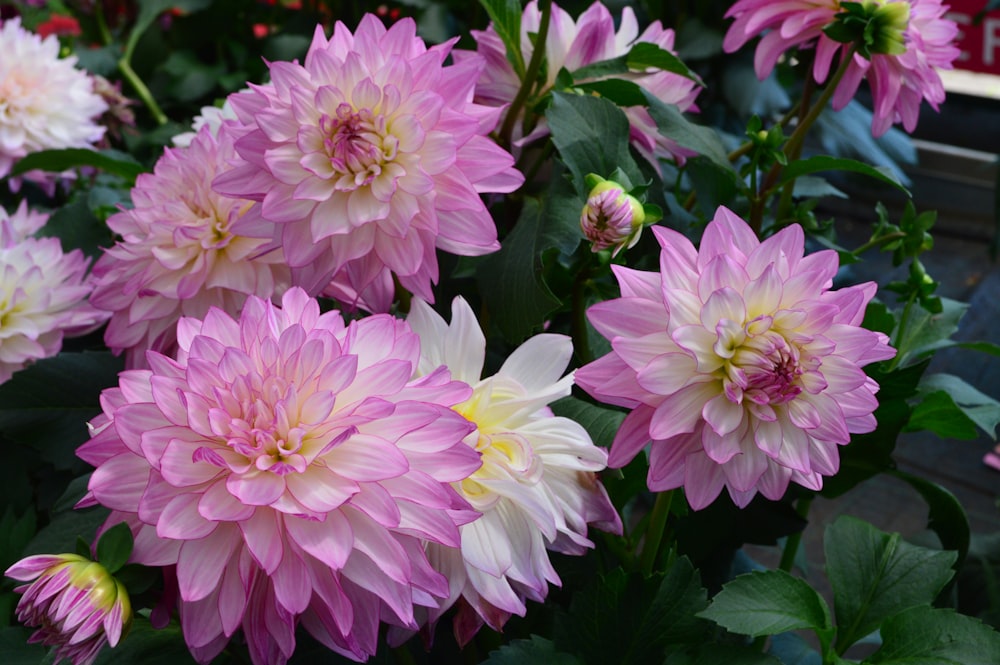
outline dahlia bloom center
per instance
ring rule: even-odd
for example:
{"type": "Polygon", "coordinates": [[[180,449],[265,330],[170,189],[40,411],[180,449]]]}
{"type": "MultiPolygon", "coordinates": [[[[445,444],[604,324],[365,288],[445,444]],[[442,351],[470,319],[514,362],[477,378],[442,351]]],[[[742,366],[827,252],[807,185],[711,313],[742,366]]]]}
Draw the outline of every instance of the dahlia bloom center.
{"type": "MultiPolygon", "coordinates": [[[[327,183],[322,189],[332,186],[333,191],[348,192],[370,187],[371,194],[381,201],[388,201],[395,190],[396,181],[407,173],[402,157],[403,147],[413,147],[414,140],[420,142],[415,120],[394,117],[399,104],[392,101],[399,93],[392,94],[391,86],[379,94],[366,90],[372,99],[383,97],[378,102],[366,105],[333,100],[329,97],[334,94],[329,88],[320,88],[315,101],[319,111],[318,128],[319,143],[313,144],[316,152],[306,151],[300,163],[302,167],[327,183]],[[404,128],[410,136],[408,141],[401,135],[404,128]],[[326,113],[322,109],[334,109],[326,113]]],[[[306,142],[317,139],[313,129],[304,129],[302,137],[306,142]]]]}
{"type": "Polygon", "coordinates": [[[818,371],[820,361],[799,345],[813,341],[797,335],[798,344],[775,322],[775,317],[794,323],[795,312],[783,311],[770,315],[761,315],[744,322],[722,317],[716,324],[710,354],[700,353],[696,345],[679,344],[693,353],[700,362],[709,364],[705,369],[722,382],[725,396],[733,404],[745,405],[753,410],[755,416],[768,420],[774,420],[774,414],[765,407],[784,404],[792,400],[805,390],[813,394],[820,392],[826,385],[818,371]]]}

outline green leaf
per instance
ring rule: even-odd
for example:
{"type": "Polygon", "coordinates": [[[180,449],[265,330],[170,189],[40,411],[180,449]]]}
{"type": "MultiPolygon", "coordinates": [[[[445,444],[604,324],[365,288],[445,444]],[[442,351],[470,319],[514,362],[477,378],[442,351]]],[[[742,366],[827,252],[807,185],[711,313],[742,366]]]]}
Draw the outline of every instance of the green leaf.
{"type": "Polygon", "coordinates": [[[968,304],[941,297],[942,313],[934,314],[918,306],[913,306],[906,327],[902,332],[902,337],[896,340],[897,358],[894,362],[898,366],[905,366],[932,352],[951,345],[949,338],[958,330],[958,323],[968,308],[968,304]]]}
{"type": "Polygon", "coordinates": [[[827,573],[833,589],[838,630],[836,645],[839,653],[879,627],[886,618],[911,607],[931,602],[953,575],[952,566],[958,557],[955,552],[933,550],[912,545],[902,540],[899,534],[888,534],[863,521],[843,515],[826,529],[824,540],[827,573]]]}
{"type": "Polygon", "coordinates": [[[650,115],[656,123],[660,134],[672,139],[680,145],[690,149],[710,159],[725,170],[733,170],[725,148],[718,134],[710,128],[692,123],[673,105],[664,103],[644,89],[650,115]]]}
{"type": "Polygon", "coordinates": [[[543,212],[536,199],[527,199],[515,229],[504,239],[502,249],[480,261],[477,273],[479,288],[492,316],[506,339],[513,343],[523,340],[534,330],[541,327],[546,318],[560,306],[561,302],[552,292],[541,277],[541,245],[539,241],[543,212]]]}
{"type": "Polygon", "coordinates": [[[95,216],[89,203],[89,197],[78,196],[69,203],[54,211],[40,233],[41,236],[58,238],[65,253],[77,248],[88,256],[95,258],[101,254],[103,248],[112,245],[113,237],[107,225],[95,216]]]}
{"type": "Polygon", "coordinates": [[[732,632],[756,637],[776,634],[799,629],[811,629],[819,632],[830,631],[830,612],[821,596],[803,580],[780,570],[752,572],[739,576],[723,586],[722,590],[712,599],[712,604],[697,616],[710,619],[732,632]]]}
{"type": "Polygon", "coordinates": [[[107,352],[64,353],[44,359],[15,374],[11,379],[0,386],[0,431],[6,437],[20,444],[29,446],[39,451],[43,460],[53,464],[59,469],[71,469],[76,463],[75,448],[89,438],[85,422],[101,412],[99,397],[102,389],[117,385],[122,362],[107,352]]]}
{"type": "Polygon", "coordinates": [[[43,662],[47,654],[47,648],[39,644],[28,644],[28,640],[33,631],[19,626],[0,627],[0,652],[3,656],[4,665],[38,665],[43,662]]]}
{"type": "Polygon", "coordinates": [[[956,551],[958,555],[954,568],[959,570],[964,562],[969,550],[971,535],[967,513],[957,498],[947,489],[930,480],[898,470],[893,470],[889,473],[906,482],[919,492],[926,502],[929,509],[928,527],[937,534],[944,549],[956,551]]]}
{"type": "Polygon", "coordinates": [[[634,82],[616,78],[610,78],[589,82],[574,84],[574,89],[594,94],[607,99],[622,107],[645,105],[645,97],[641,87],[634,82]]]}
{"type": "Polygon", "coordinates": [[[577,190],[583,198],[588,193],[584,180],[587,173],[594,173],[606,178],[619,168],[635,183],[646,180],[631,155],[628,142],[629,124],[624,112],[608,99],[555,92],[552,96],[552,102],[546,112],[546,118],[554,144],[562,160],[571,172],[577,190]]]}
{"type": "Polygon", "coordinates": [[[18,160],[11,170],[11,174],[16,176],[32,170],[39,170],[56,173],[83,166],[90,166],[118,176],[130,183],[134,182],[136,177],[145,170],[143,166],[123,153],[90,150],[82,148],[68,148],[66,149],[48,150],[32,153],[18,160]]]}
{"type": "Polygon", "coordinates": [[[77,538],[81,538],[88,543],[92,542],[98,528],[107,518],[109,511],[103,507],[95,507],[86,509],[70,511],[58,514],[45,527],[40,530],[24,549],[24,555],[50,553],[72,553],[76,551],[77,538]]]}
{"type": "Polygon", "coordinates": [[[0,570],[5,570],[21,558],[23,549],[35,534],[36,524],[36,515],[34,509],[29,508],[20,518],[16,516],[13,506],[8,505],[5,509],[3,515],[0,519],[0,534],[4,534],[0,542],[0,570]]]}
{"type": "Polygon", "coordinates": [[[955,439],[968,440],[975,439],[977,435],[975,423],[964,414],[962,410],[947,392],[941,391],[936,391],[925,395],[913,410],[904,431],[911,432],[927,430],[945,439],[955,439]]]}
{"type": "Polygon", "coordinates": [[[583,400],[568,396],[549,405],[555,415],[570,418],[585,428],[596,445],[609,448],[625,416],[622,412],[593,404],[583,400]]]}
{"type": "Polygon", "coordinates": [[[644,665],[658,660],[667,644],[700,644],[708,624],[696,619],[695,614],[707,604],[698,573],[687,558],[679,558],[662,574],[646,577],[638,573],[627,574],[620,569],[616,569],[573,597],[568,615],[558,617],[555,629],[556,647],[578,654],[587,664],[644,665]]]}
{"type": "Polygon", "coordinates": [[[650,42],[638,42],[630,50],[626,57],[627,65],[630,70],[642,71],[652,68],[674,73],[704,85],[699,76],[689,69],[678,56],[650,42]]]}
{"type": "Polygon", "coordinates": [[[827,171],[848,171],[865,175],[891,185],[910,195],[909,191],[899,181],[893,173],[887,169],[879,167],[873,167],[863,162],[847,158],[842,158],[819,155],[792,162],[783,169],[777,185],[778,187],[801,176],[827,171]]]}
{"type": "Polygon", "coordinates": [[[721,204],[731,208],[734,200],[746,186],[737,173],[731,169],[721,167],[715,162],[705,157],[699,156],[690,159],[686,162],[685,169],[693,188],[697,195],[697,202],[702,211],[709,217],[714,216],[716,210],[721,204]]]}
{"type": "MultiPolygon", "coordinates": [[[[945,373],[936,373],[924,377],[919,387],[921,392],[934,391],[941,391],[947,394],[965,417],[985,432],[992,438],[996,440],[996,428],[1000,421],[1000,402],[981,392],[957,376],[945,373]]],[[[975,434],[966,438],[975,438],[975,434]]]]}
{"type": "Polygon", "coordinates": [[[120,522],[103,533],[96,546],[97,560],[109,573],[114,574],[126,564],[132,552],[134,543],[131,531],[125,522],[120,522]]]}
{"type": "Polygon", "coordinates": [[[886,620],[881,627],[882,647],[863,663],[873,665],[995,665],[1000,662],[1000,634],[977,619],[959,614],[949,609],[935,609],[928,606],[920,606],[905,611],[886,620]]]}
{"type": "Polygon", "coordinates": [[[515,640],[495,651],[491,652],[489,658],[480,665],[579,665],[580,661],[573,655],[556,651],[555,645],[551,641],[533,634],[530,639],[523,639],[515,640]]]}
{"type": "Polygon", "coordinates": [[[480,3],[487,12],[494,28],[506,47],[507,57],[519,79],[523,79],[526,67],[521,49],[521,22],[522,12],[521,3],[517,0],[480,0],[480,3]]]}
{"type": "Polygon", "coordinates": [[[138,615],[133,618],[133,624],[127,636],[114,648],[105,648],[95,661],[95,665],[134,665],[138,663],[145,665],[196,665],[187,648],[179,626],[172,624],[160,630],[154,629],[146,619],[138,615]]]}

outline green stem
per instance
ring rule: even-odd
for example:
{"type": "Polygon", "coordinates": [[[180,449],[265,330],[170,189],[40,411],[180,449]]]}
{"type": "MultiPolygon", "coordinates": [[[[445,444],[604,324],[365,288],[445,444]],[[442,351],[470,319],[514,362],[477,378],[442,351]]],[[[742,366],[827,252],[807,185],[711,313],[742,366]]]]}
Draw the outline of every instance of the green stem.
{"type": "Polygon", "coordinates": [[[829,103],[839,83],[848,70],[856,52],[856,46],[851,46],[847,51],[842,59],[838,68],[815,103],[801,120],[786,144],[784,151],[786,155],[800,154],[803,141],[810,128],[824,111],[829,103]]]}
{"type": "Polygon", "coordinates": [[[851,252],[853,255],[857,256],[873,248],[881,246],[892,241],[907,237],[906,233],[900,231],[871,239],[851,252]]]}
{"type": "Polygon", "coordinates": [[[591,273],[591,264],[588,258],[585,263],[578,271],[573,283],[571,299],[572,314],[571,325],[571,337],[577,358],[581,365],[591,362],[593,358],[590,350],[586,314],[586,289],[591,273]]]}
{"type": "MultiPolygon", "coordinates": [[[[848,70],[857,48],[852,45],[843,57],[838,68],[824,89],[820,96],[801,120],[785,144],[784,151],[785,155],[793,161],[800,154],[805,137],[812,126],[827,107],[839,83],[848,70]]],[[[749,225],[759,237],[763,224],[764,204],[777,183],[783,167],[780,163],[775,163],[769,171],[761,188],[761,194],[759,202],[751,208],[749,225]]],[[[789,202],[795,181],[791,181],[787,185],[789,202]]]]}
{"type": "MultiPolygon", "coordinates": [[[[787,536],[779,565],[779,569],[786,572],[790,572],[794,564],[801,541],[803,530],[787,536]]],[[[805,519],[808,515],[814,496],[807,496],[799,499],[796,505],[796,511],[799,516],[805,519]]]]}
{"type": "Polygon", "coordinates": [[[102,43],[106,46],[111,44],[113,40],[104,15],[102,3],[98,2],[94,2],[94,12],[95,18],[102,43]]]}
{"type": "Polygon", "coordinates": [[[641,554],[640,564],[642,572],[647,576],[652,574],[656,563],[667,521],[670,511],[670,507],[676,490],[668,490],[657,495],[648,526],[641,554]]]}
{"type": "Polygon", "coordinates": [[[128,58],[123,56],[118,62],[118,66],[125,79],[129,82],[139,97],[147,107],[159,126],[167,123],[168,119],[156,102],[148,88],[132,68],[128,58]]]}
{"type": "Polygon", "coordinates": [[[552,10],[552,0],[543,0],[541,10],[541,18],[533,52],[520,87],[506,114],[499,136],[499,142],[502,147],[510,148],[514,125],[527,99],[535,85],[536,79],[542,63],[545,50],[545,46],[552,10]]]}

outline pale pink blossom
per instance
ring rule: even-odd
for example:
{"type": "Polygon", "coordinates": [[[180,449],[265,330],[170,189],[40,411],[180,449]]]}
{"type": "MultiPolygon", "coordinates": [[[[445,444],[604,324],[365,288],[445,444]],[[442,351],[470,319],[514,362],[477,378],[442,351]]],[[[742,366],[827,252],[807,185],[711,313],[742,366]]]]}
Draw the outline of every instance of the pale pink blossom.
{"type": "Polygon", "coordinates": [[[488,138],[500,110],[472,103],[473,86],[484,64],[479,57],[445,66],[453,41],[429,48],[416,35],[414,21],[403,18],[387,30],[375,15],[365,15],[354,34],[340,22],[329,41],[319,26],[303,63],[271,62],[271,84],[251,87],[254,93],[232,95],[229,99],[244,129],[235,147],[242,161],[215,181],[217,191],[258,201],[242,224],[248,234],[273,239],[272,245],[283,248],[296,284],[318,294],[337,273],[357,292],[363,292],[373,281],[394,274],[403,287],[431,301],[438,273],[435,249],[473,257],[498,250],[496,227],[479,194],[514,191],[524,179],[513,167],[513,158],[488,138]]]}
{"type": "Polygon", "coordinates": [[[32,211],[23,202],[12,216],[0,209],[0,338],[0,383],[9,380],[13,373],[40,359],[54,356],[61,350],[64,337],[84,334],[93,330],[107,319],[107,314],[91,306],[87,300],[93,287],[86,278],[89,261],[79,249],[64,254],[59,238],[37,238],[29,236],[41,228],[47,220],[47,215],[32,211]]]}
{"type": "Polygon", "coordinates": [[[587,536],[589,525],[620,534],[621,522],[596,474],[606,467],[606,452],[595,446],[584,428],[570,419],[553,415],[547,404],[570,394],[574,374],[563,375],[572,353],[572,342],[564,335],[542,334],[532,337],[511,354],[494,376],[481,378],[485,356],[485,339],[469,305],[459,297],[452,302],[452,321],[449,325],[425,302],[415,299],[407,320],[421,339],[420,374],[430,373],[442,365],[474,388],[470,397],[452,407],[476,426],[465,442],[482,455],[482,466],[467,478],[455,484],[455,488],[483,517],[461,527],[461,549],[430,543],[427,550],[433,566],[449,580],[450,595],[440,607],[427,610],[428,621],[433,624],[454,602],[459,604],[453,627],[460,645],[470,640],[484,622],[499,632],[511,614],[524,615],[528,599],[541,603],[546,598],[549,584],[561,584],[546,550],[578,556],[594,545],[587,536]]]}
{"type": "Polygon", "coordinates": [[[31,582],[15,589],[21,596],[16,611],[18,620],[28,626],[39,627],[27,641],[55,648],[55,663],[67,658],[73,665],[91,665],[104,645],[116,646],[128,630],[132,619],[130,600],[123,584],[108,573],[102,565],[75,554],[28,556],[7,569],[6,575],[22,582],[31,582]]]}
{"type": "MultiPolygon", "coordinates": [[[[956,22],[944,17],[948,7],[939,0],[875,0],[872,6],[905,5],[899,16],[905,18],[902,34],[904,51],[900,53],[872,53],[870,59],[856,53],[832,99],[832,107],[838,111],[853,99],[862,80],[868,80],[874,103],[872,128],[873,136],[881,136],[895,123],[900,123],[909,133],[915,129],[923,99],[936,111],[946,96],[938,69],[951,69],[960,52],[955,43],[958,33],[956,22]]],[[[735,19],[726,34],[723,49],[732,53],[757,36],[763,34],[755,52],[755,70],[760,79],[766,78],[783,55],[792,48],[815,48],[811,73],[818,83],[824,83],[838,60],[846,55],[850,46],[833,40],[823,32],[841,10],[840,0],[738,0],[725,15],[735,19]]]]}
{"type": "MultiPolygon", "coordinates": [[[[539,95],[544,95],[554,88],[559,71],[564,68],[571,72],[590,64],[624,55],[637,43],[651,43],[673,54],[675,34],[656,20],[640,34],[634,10],[624,6],[617,32],[614,18],[603,4],[595,1],[576,21],[564,10],[553,3],[549,28],[545,42],[545,66],[544,83],[539,95]]],[[[513,101],[521,84],[507,56],[504,43],[491,24],[486,31],[472,31],[477,43],[477,53],[485,57],[487,65],[476,86],[476,100],[492,106],[505,107],[513,101]]],[[[660,158],[680,160],[695,154],[659,133],[655,122],[643,106],[624,108],[630,123],[630,140],[639,152],[656,167],[660,158]]],[[[699,85],[687,77],[664,71],[634,72],[625,76],[646,89],[662,102],[676,106],[681,111],[694,110],[699,85]]],[[[521,19],[521,53],[525,63],[529,62],[534,51],[533,35],[539,33],[541,13],[536,0],[531,0],[524,9],[521,19]]],[[[547,126],[543,122],[525,137],[519,128],[515,136],[527,142],[548,134],[547,126]]],[[[456,51],[455,56],[458,61],[470,56],[470,52],[456,51]]]]}
{"type": "Polygon", "coordinates": [[[291,277],[280,250],[264,252],[265,240],[239,234],[234,227],[253,202],[221,196],[211,189],[212,178],[228,169],[228,162],[234,158],[233,140],[228,131],[204,127],[187,148],[167,148],[151,174],[140,174],[132,191],[133,208],[119,212],[108,219],[108,226],[122,238],[99,259],[94,268],[96,286],[90,302],[112,315],[104,339],[115,353],[125,352],[127,367],[144,367],[147,349],[171,355],[176,345],[176,323],[182,316],[203,317],[212,306],[236,315],[249,294],[264,298],[278,297],[290,284],[291,277]]]}
{"type": "Polygon", "coordinates": [[[744,221],[723,207],[706,229],[699,251],[683,235],[663,227],[652,228],[662,248],[659,273],[614,266],[622,297],[592,306],[587,314],[595,328],[612,342],[612,352],[576,371],[576,383],[600,400],[632,409],[613,441],[608,465],[623,467],[650,443],[648,485],[654,491],[682,487],[695,510],[709,505],[725,486],[736,505],[744,506],[759,492],[771,500],[782,497],[790,481],[818,491],[824,477],[838,472],[840,446],[849,442],[851,434],[874,430],[877,385],[860,367],[895,355],[885,335],[860,327],[866,306],[877,290],[874,282],[830,290],[839,262],[833,250],[805,255],[802,227],[792,225],[760,243],[744,221]]]}
{"type": "Polygon", "coordinates": [[[88,147],[102,138],[105,129],[94,122],[109,107],[94,91],[93,79],[85,72],[74,67],[78,59],[74,56],[59,58],[60,44],[55,34],[44,38],[22,28],[19,17],[0,23],[0,154],[0,177],[6,176],[15,162],[28,154],[47,149],[88,147]]]}
{"type": "Polygon", "coordinates": [[[113,510],[108,525],[124,520],[132,526],[136,544],[131,561],[151,566],[176,566],[180,620],[186,642],[197,661],[209,662],[241,627],[255,665],[282,664],[293,654],[299,624],[331,650],[361,661],[376,652],[380,621],[416,630],[415,609],[435,606],[448,595],[448,581],[431,567],[424,552],[425,541],[458,547],[459,525],[477,516],[451,487],[480,467],[479,454],[462,441],[474,427],[451,408],[469,397],[470,387],[453,380],[444,367],[420,379],[412,379],[420,357],[419,339],[404,321],[380,314],[346,324],[338,312],[325,312],[298,287],[284,293],[281,307],[251,295],[237,320],[215,307],[203,319],[183,318],[178,325],[177,360],[150,351],[150,369],[123,371],[119,386],[102,393],[103,414],[92,422],[93,438],[79,449],[79,456],[96,467],[83,505],[98,502],[113,510]]]}

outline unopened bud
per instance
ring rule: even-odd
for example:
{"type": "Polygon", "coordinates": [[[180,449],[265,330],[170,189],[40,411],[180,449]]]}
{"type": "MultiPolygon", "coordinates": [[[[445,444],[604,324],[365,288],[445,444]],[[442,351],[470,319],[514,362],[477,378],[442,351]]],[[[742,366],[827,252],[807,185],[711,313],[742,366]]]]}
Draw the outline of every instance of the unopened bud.
{"type": "Polygon", "coordinates": [[[594,252],[614,247],[613,255],[617,254],[621,249],[631,247],[637,242],[646,216],[641,202],[627,193],[621,185],[613,181],[601,180],[592,188],[581,214],[581,228],[585,236],[591,243],[591,247],[594,252]]]}

